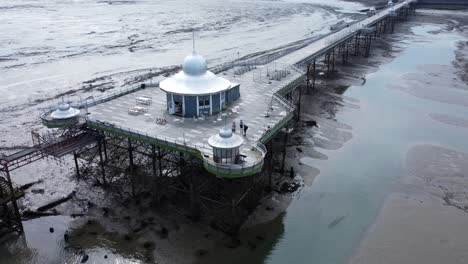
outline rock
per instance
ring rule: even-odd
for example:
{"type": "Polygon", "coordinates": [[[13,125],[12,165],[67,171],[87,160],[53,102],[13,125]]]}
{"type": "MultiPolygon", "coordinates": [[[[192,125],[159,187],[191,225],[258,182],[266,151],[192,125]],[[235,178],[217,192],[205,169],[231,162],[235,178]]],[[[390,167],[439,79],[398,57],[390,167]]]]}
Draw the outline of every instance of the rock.
{"type": "Polygon", "coordinates": [[[264,237],[260,235],[257,235],[256,238],[257,240],[262,241],[264,240],[264,237]]]}
{"type": "Polygon", "coordinates": [[[163,227],[162,227],[159,233],[160,237],[160,238],[164,239],[168,237],[168,232],[169,232],[167,228],[163,227]]]}
{"type": "Polygon", "coordinates": [[[308,120],[310,121],[304,121],[304,124],[307,126],[313,126],[317,127],[318,126],[316,121],[312,120],[308,120]]]}
{"type": "Polygon", "coordinates": [[[44,189],[32,189],[31,192],[35,194],[44,194],[44,189]]]}
{"type": "Polygon", "coordinates": [[[102,216],[107,217],[109,213],[109,209],[105,207],[102,208],[103,214],[104,215],[102,216]]]}
{"type": "Polygon", "coordinates": [[[91,208],[95,206],[95,204],[89,201],[87,203],[88,208],[91,208]]]}
{"type": "Polygon", "coordinates": [[[106,255],[104,255],[104,259],[107,259],[109,257],[106,255]]]}
{"type": "Polygon", "coordinates": [[[272,211],[275,209],[272,207],[268,206],[264,209],[268,211],[272,211]]]}
{"type": "Polygon", "coordinates": [[[127,234],[125,234],[123,238],[125,239],[123,240],[130,241],[131,240],[131,236],[127,234]]]}
{"type": "Polygon", "coordinates": [[[144,242],[143,246],[145,249],[149,249],[154,248],[154,243],[151,241],[148,241],[144,242]]]}
{"type": "Polygon", "coordinates": [[[54,233],[54,228],[52,227],[50,227],[49,230],[50,233],[54,233]]]}
{"type": "Polygon", "coordinates": [[[199,249],[195,251],[195,255],[198,257],[202,257],[207,255],[208,253],[208,251],[204,249],[199,249]]]}
{"type": "Polygon", "coordinates": [[[296,147],[296,150],[301,153],[303,152],[303,149],[299,147],[296,147]]]}
{"type": "Polygon", "coordinates": [[[84,263],[88,261],[89,257],[89,256],[85,254],[84,256],[83,254],[83,256],[80,263],[84,263]]]}
{"type": "Polygon", "coordinates": [[[70,237],[71,236],[67,233],[65,233],[64,236],[64,241],[67,242],[69,241],[70,237]]]}
{"type": "Polygon", "coordinates": [[[294,183],[283,182],[283,183],[280,188],[280,193],[290,193],[294,192],[301,186],[300,183],[292,182],[294,183]]]}
{"type": "Polygon", "coordinates": [[[287,193],[290,187],[290,184],[288,182],[284,182],[281,184],[280,191],[282,193],[287,193]]]}
{"type": "Polygon", "coordinates": [[[239,247],[242,243],[240,239],[236,238],[230,238],[232,239],[228,242],[226,246],[231,249],[234,249],[239,247]]]}
{"type": "Polygon", "coordinates": [[[250,241],[249,240],[248,245],[251,250],[255,250],[257,246],[256,245],[256,244],[250,241]]]}

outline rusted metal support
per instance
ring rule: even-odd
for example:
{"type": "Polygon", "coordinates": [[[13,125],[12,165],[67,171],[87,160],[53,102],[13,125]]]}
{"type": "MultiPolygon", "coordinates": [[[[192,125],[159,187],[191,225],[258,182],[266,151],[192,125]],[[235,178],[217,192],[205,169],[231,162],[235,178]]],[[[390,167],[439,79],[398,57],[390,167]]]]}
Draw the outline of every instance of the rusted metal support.
{"type": "Polygon", "coordinates": [[[106,163],[108,160],[107,147],[106,138],[105,140],[105,135],[104,133],[102,134],[103,138],[103,144],[104,156],[106,163]]]}
{"type": "Polygon", "coordinates": [[[163,158],[162,154],[161,147],[158,146],[157,148],[158,152],[158,160],[159,176],[162,177],[163,177],[162,160],[162,156],[163,158]]]}
{"type": "Polygon", "coordinates": [[[101,173],[102,177],[103,185],[107,185],[105,171],[105,163],[103,157],[102,146],[102,142],[100,138],[98,141],[98,149],[100,161],[99,163],[101,168],[101,173]]]}
{"type": "Polygon", "coordinates": [[[192,221],[199,221],[201,216],[200,211],[200,206],[198,189],[197,182],[192,172],[191,172],[189,176],[189,180],[190,198],[190,203],[191,217],[192,221]]]}
{"type": "Polygon", "coordinates": [[[131,183],[131,187],[132,197],[134,197],[136,196],[135,189],[134,168],[134,164],[133,149],[131,139],[128,139],[128,145],[129,163],[129,171],[131,183]]]}
{"type": "Polygon", "coordinates": [[[283,145],[283,150],[281,166],[281,173],[284,173],[285,163],[286,154],[288,137],[289,137],[288,127],[286,125],[285,129],[285,133],[283,140],[284,140],[283,145]]]}
{"type": "Polygon", "coordinates": [[[357,32],[355,39],[355,50],[354,54],[355,56],[359,55],[359,51],[360,39],[360,35],[362,34],[358,33],[357,32]]]}
{"type": "Polygon", "coordinates": [[[335,69],[335,48],[333,48],[332,51],[332,72],[334,75],[335,69]]]}
{"type": "Polygon", "coordinates": [[[153,177],[155,177],[155,182],[156,180],[157,175],[156,164],[156,158],[157,160],[156,151],[156,146],[154,145],[151,146],[151,151],[152,167],[153,177]]]}
{"type": "Polygon", "coordinates": [[[79,179],[81,178],[79,166],[78,161],[78,154],[75,152],[73,152],[75,166],[76,170],[77,178],[79,179]]]}
{"type": "Polygon", "coordinates": [[[297,90],[298,90],[299,94],[299,96],[297,106],[297,121],[301,120],[300,119],[301,112],[301,108],[302,92],[302,88],[300,85],[297,90]]]}
{"type": "Polygon", "coordinates": [[[315,89],[316,72],[316,60],[314,57],[313,63],[312,70],[313,68],[312,79],[312,88],[315,89]]]}
{"type": "Polygon", "coordinates": [[[9,170],[8,165],[6,162],[4,165],[3,163],[3,169],[7,179],[7,183],[11,197],[11,200],[13,207],[16,220],[16,224],[18,225],[19,232],[21,233],[24,231],[21,219],[21,215],[20,215],[17,203],[15,192],[11,178],[9,170]]]}

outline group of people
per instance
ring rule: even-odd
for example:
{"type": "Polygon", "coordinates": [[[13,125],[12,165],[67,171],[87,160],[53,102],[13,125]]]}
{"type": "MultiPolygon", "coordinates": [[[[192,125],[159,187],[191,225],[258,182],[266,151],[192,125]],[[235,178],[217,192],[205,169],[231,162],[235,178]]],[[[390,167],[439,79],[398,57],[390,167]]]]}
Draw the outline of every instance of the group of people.
{"type": "MultiPolygon", "coordinates": [[[[247,133],[248,128],[247,124],[244,124],[243,120],[240,120],[239,124],[240,128],[240,132],[243,133],[244,136],[246,136],[246,131],[247,133]]],[[[235,133],[236,131],[236,124],[235,120],[232,124],[232,132],[235,133]]]]}

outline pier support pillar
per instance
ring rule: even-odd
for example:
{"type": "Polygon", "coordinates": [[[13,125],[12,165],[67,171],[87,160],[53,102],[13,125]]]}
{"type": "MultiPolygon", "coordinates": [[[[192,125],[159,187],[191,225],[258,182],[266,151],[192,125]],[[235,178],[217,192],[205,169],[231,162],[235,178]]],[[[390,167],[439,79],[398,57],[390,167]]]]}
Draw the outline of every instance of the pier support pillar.
{"type": "Polygon", "coordinates": [[[336,73],[335,72],[335,48],[333,48],[332,53],[332,74],[336,73]]]}
{"type": "Polygon", "coordinates": [[[285,133],[283,140],[284,140],[283,145],[282,161],[281,164],[281,170],[280,170],[282,174],[284,173],[285,163],[287,145],[288,137],[289,139],[289,134],[288,127],[285,127],[285,133]]]}
{"type": "Polygon", "coordinates": [[[73,152],[73,154],[75,166],[77,177],[77,179],[80,179],[81,178],[79,166],[78,161],[78,154],[75,152],[73,152]]]}
{"type": "Polygon", "coordinates": [[[315,89],[316,72],[316,59],[313,60],[312,69],[312,89],[315,89]]]}
{"type": "Polygon", "coordinates": [[[17,227],[20,233],[24,233],[22,232],[24,231],[21,219],[21,215],[20,215],[16,199],[15,190],[14,190],[9,170],[8,165],[9,164],[4,164],[3,166],[3,170],[5,174],[9,191],[11,195],[11,201],[13,208],[17,227]]]}
{"type": "Polygon", "coordinates": [[[193,174],[193,172],[190,172],[189,179],[190,203],[191,217],[192,221],[196,222],[200,220],[200,209],[199,196],[197,182],[193,174]]]}
{"type": "Polygon", "coordinates": [[[134,168],[133,149],[131,139],[128,139],[128,145],[129,163],[129,171],[131,183],[131,187],[132,197],[134,197],[136,196],[135,189],[134,168]]]}
{"type": "Polygon", "coordinates": [[[103,156],[102,143],[102,139],[101,137],[98,141],[98,149],[100,161],[99,163],[101,168],[102,182],[102,183],[105,187],[107,184],[105,170],[105,162],[103,156]]]}

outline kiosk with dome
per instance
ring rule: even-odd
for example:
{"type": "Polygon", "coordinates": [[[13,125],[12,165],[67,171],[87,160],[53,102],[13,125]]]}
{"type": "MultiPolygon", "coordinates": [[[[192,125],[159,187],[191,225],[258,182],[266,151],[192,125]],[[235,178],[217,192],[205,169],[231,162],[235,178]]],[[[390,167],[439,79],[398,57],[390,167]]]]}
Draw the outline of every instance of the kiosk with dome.
{"type": "Polygon", "coordinates": [[[228,105],[240,97],[239,84],[230,82],[230,81],[216,75],[207,69],[207,64],[205,59],[195,51],[195,45],[193,45],[193,52],[185,58],[181,71],[160,83],[160,89],[166,93],[167,103],[167,111],[171,114],[179,115],[185,117],[197,117],[216,114],[220,112],[228,105]]]}

